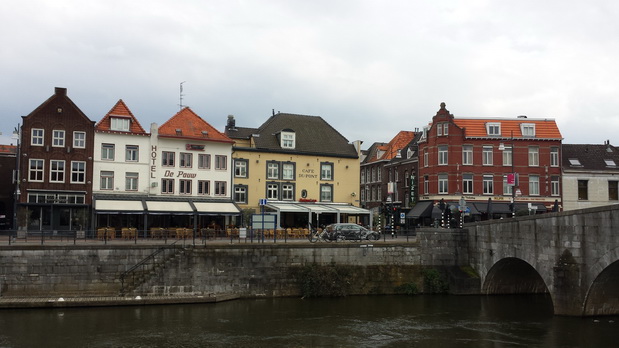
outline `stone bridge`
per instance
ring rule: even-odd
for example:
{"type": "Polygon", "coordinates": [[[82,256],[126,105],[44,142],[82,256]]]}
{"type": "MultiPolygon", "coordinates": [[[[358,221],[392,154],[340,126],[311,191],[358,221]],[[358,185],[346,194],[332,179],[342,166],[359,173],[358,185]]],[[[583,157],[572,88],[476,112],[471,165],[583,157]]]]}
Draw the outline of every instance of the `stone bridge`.
{"type": "Polygon", "coordinates": [[[601,207],[509,219],[486,221],[465,226],[465,231],[453,231],[452,236],[460,247],[459,263],[466,263],[474,268],[480,276],[481,294],[547,293],[551,295],[555,314],[575,316],[608,315],[619,315],[619,205],[601,207]]]}

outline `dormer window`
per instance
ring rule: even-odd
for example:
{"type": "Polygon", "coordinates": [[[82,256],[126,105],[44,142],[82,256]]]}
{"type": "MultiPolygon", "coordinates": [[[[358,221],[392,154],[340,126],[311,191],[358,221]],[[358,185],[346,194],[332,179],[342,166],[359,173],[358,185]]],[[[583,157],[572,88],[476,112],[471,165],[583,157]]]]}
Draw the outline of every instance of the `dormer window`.
{"type": "Polygon", "coordinates": [[[282,131],[280,135],[281,147],[287,149],[294,149],[295,147],[296,140],[294,131],[282,131]]]}
{"type": "Polygon", "coordinates": [[[128,132],[130,129],[130,119],[128,118],[116,117],[111,117],[110,120],[111,121],[110,128],[113,131],[121,131],[128,132]]]}
{"type": "Polygon", "coordinates": [[[487,134],[489,136],[494,136],[494,137],[502,135],[501,134],[501,124],[499,123],[488,123],[486,124],[487,134]]]}
{"type": "Polygon", "coordinates": [[[407,153],[407,157],[405,158],[409,159],[413,156],[414,152],[415,151],[411,148],[408,148],[407,153]]]}
{"type": "Polygon", "coordinates": [[[570,158],[569,160],[570,164],[570,166],[578,167],[582,167],[582,165],[580,161],[578,159],[574,158],[570,158]]]}
{"type": "Polygon", "coordinates": [[[535,135],[535,124],[521,124],[520,126],[521,128],[521,132],[524,137],[534,137],[535,135]]]}

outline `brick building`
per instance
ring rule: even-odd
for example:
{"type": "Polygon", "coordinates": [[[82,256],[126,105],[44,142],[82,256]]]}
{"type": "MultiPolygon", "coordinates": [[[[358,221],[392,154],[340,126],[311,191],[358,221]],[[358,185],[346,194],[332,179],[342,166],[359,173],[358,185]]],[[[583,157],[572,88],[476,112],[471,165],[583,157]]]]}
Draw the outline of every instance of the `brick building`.
{"type": "Polygon", "coordinates": [[[450,211],[457,211],[460,199],[464,199],[471,214],[483,219],[488,218],[508,217],[515,213],[538,213],[553,209],[556,200],[561,201],[561,167],[560,154],[562,137],[554,119],[533,119],[522,116],[515,118],[455,118],[445,107],[445,103],[441,103],[440,109],[429,124],[419,142],[419,183],[420,199],[425,201],[413,210],[416,218],[431,217],[432,211],[431,206],[442,200],[450,211]],[[509,203],[515,198],[514,207],[509,203]]]}
{"type": "Polygon", "coordinates": [[[92,198],[92,184],[94,124],[73,102],[67,95],[67,89],[56,87],[53,95],[28,115],[23,117],[21,132],[18,193],[18,224],[31,230],[62,231],[86,228],[88,224],[89,209],[92,198]]]}

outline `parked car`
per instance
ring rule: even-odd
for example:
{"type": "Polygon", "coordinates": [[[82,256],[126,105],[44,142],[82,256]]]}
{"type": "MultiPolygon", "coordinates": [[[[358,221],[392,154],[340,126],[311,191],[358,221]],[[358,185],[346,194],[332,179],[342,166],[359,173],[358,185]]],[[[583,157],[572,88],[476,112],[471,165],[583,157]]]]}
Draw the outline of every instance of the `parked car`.
{"type": "Polygon", "coordinates": [[[343,236],[343,239],[352,240],[377,240],[380,238],[380,234],[378,232],[370,230],[362,226],[356,224],[350,223],[337,223],[328,225],[325,229],[333,239],[337,239],[336,235],[343,236]]]}

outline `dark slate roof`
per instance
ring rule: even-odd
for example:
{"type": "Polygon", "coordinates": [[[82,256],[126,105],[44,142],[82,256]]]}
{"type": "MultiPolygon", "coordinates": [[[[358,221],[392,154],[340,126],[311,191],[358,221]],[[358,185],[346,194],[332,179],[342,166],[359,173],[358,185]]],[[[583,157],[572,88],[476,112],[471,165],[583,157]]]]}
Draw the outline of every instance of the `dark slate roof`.
{"type": "Polygon", "coordinates": [[[259,129],[255,128],[238,127],[230,128],[226,127],[226,135],[232,139],[250,139],[253,134],[257,134],[259,129]]]}
{"type": "Polygon", "coordinates": [[[619,171],[619,149],[608,142],[602,145],[592,144],[563,144],[562,149],[562,165],[565,170],[583,170],[600,171],[615,170],[619,171]],[[573,163],[569,160],[578,160],[579,164],[573,163]],[[607,160],[613,161],[606,164],[607,160]],[[612,163],[616,163],[613,167],[612,163]]]}
{"type": "Polygon", "coordinates": [[[306,154],[353,158],[358,158],[357,152],[352,144],[321,117],[283,113],[277,113],[269,118],[266,122],[259,127],[254,134],[259,134],[253,137],[256,149],[284,153],[299,153],[306,154]],[[295,133],[295,149],[285,149],[281,147],[278,138],[278,134],[283,130],[293,130],[295,133]]]}
{"type": "Polygon", "coordinates": [[[375,159],[378,155],[379,150],[384,149],[387,144],[388,143],[380,142],[376,142],[371,145],[369,149],[365,150],[366,154],[365,158],[362,162],[362,164],[367,164],[375,161],[375,159]]]}

